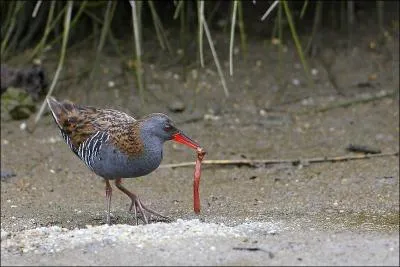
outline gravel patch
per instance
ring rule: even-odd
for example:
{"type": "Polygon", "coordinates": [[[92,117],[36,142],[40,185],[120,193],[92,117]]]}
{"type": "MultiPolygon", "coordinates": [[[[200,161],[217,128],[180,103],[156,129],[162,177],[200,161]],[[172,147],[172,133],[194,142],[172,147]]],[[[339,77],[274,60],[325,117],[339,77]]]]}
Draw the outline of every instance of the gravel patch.
{"type": "Polygon", "coordinates": [[[212,223],[205,223],[198,220],[179,220],[173,223],[157,223],[136,226],[126,225],[106,225],[70,230],[56,226],[44,227],[16,232],[1,231],[1,265],[122,265],[155,266],[178,265],[182,266],[195,265],[239,265],[243,266],[258,265],[383,265],[399,266],[399,241],[398,232],[346,231],[319,229],[306,230],[291,222],[248,222],[234,226],[212,223]]]}
{"type": "Polygon", "coordinates": [[[255,231],[262,232],[266,234],[275,234],[279,229],[279,225],[272,223],[267,223],[255,222],[242,224],[234,227],[229,227],[223,224],[207,223],[202,223],[198,220],[194,220],[186,221],[179,219],[175,222],[170,224],[162,223],[156,223],[145,225],[134,226],[121,224],[119,225],[85,226],[88,228],[70,230],[56,226],[36,228],[15,233],[11,233],[1,230],[1,249],[10,253],[24,254],[28,253],[43,254],[60,252],[66,249],[82,248],[90,251],[94,251],[99,248],[107,246],[115,246],[119,244],[133,245],[139,248],[143,248],[155,242],[161,244],[165,243],[167,244],[177,239],[191,239],[212,237],[213,238],[237,238],[244,237],[255,231]]]}

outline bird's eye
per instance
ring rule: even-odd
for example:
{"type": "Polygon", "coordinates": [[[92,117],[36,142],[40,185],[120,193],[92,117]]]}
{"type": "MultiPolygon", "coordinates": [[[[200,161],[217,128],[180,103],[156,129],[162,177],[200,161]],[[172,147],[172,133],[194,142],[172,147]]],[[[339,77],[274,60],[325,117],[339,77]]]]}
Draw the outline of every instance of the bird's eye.
{"type": "Polygon", "coordinates": [[[171,131],[173,127],[169,124],[167,124],[164,126],[164,130],[167,131],[171,131]]]}

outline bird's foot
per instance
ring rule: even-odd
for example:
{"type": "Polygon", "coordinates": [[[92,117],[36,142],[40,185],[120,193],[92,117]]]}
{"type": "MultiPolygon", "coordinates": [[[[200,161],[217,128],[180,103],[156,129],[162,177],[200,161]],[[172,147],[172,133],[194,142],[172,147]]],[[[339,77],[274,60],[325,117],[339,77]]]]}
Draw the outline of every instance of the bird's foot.
{"type": "Polygon", "coordinates": [[[168,221],[168,222],[173,221],[168,217],[163,215],[145,206],[142,202],[139,197],[134,198],[136,199],[132,199],[132,202],[129,211],[133,212],[136,221],[136,225],[138,225],[138,218],[137,213],[139,213],[140,217],[140,218],[143,222],[143,223],[147,224],[149,223],[149,219],[151,219],[151,215],[157,216],[163,220],[168,221]],[[148,213],[149,217],[146,216],[146,213],[148,213]]]}

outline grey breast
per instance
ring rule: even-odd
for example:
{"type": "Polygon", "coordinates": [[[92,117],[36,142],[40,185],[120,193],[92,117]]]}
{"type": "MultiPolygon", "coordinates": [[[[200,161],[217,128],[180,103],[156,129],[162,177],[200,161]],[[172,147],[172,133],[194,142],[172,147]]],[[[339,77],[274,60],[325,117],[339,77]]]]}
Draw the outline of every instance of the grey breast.
{"type": "Polygon", "coordinates": [[[155,170],[160,165],[162,158],[162,143],[158,146],[152,146],[150,147],[144,146],[144,152],[136,157],[132,157],[121,151],[113,145],[108,142],[108,139],[98,147],[98,151],[87,157],[88,159],[86,164],[98,175],[104,178],[110,179],[123,178],[130,178],[143,176],[155,170]]]}

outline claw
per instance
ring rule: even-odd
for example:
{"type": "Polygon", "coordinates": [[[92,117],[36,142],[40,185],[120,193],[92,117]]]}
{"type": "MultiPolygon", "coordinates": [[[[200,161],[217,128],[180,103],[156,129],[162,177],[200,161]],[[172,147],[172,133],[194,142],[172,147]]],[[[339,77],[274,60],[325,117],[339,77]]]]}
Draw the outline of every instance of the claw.
{"type": "Polygon", "coordinates": [[[151,219],[151,215],[154,215],[168,221],[171,221],[171,219],[145,206],[137,195],[129,191],[124,187],[123,187],[121,183],[121,179],[115,179],[115,184],[117,187],[119,189],[127,195],[131,200],[132,201],[129,209],[130,212],[134,211],[134,216],[136,223],[137,226],[138,224],[138,214],[141,215],[141,219],[145,225],[149,223],[148,217],[146,215],[146,211],[150,215],[149,219],[151,219]]]}

